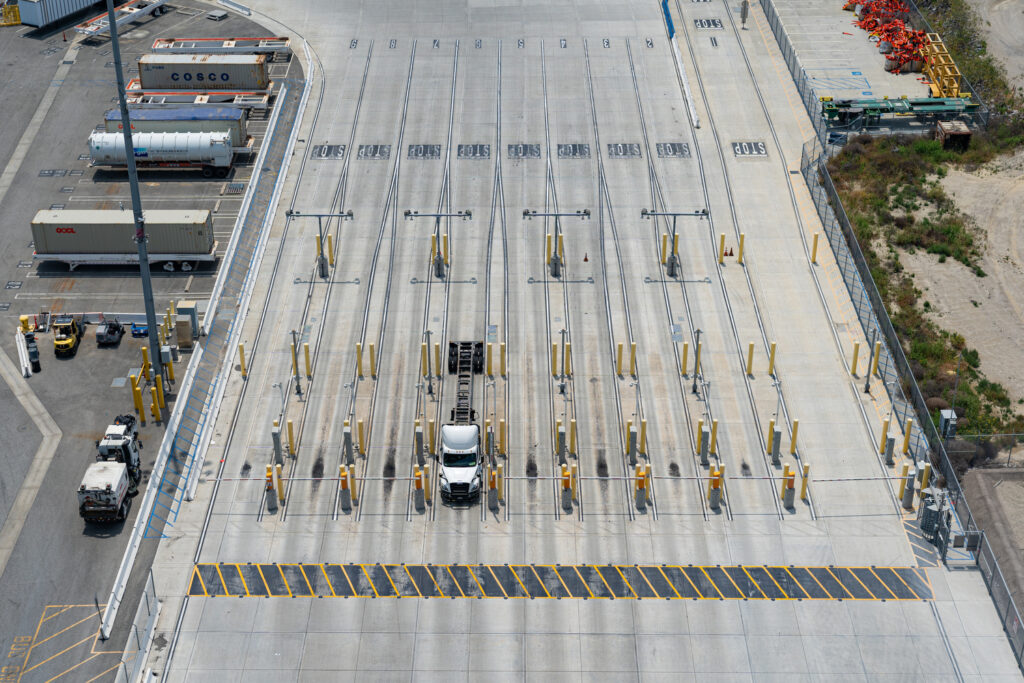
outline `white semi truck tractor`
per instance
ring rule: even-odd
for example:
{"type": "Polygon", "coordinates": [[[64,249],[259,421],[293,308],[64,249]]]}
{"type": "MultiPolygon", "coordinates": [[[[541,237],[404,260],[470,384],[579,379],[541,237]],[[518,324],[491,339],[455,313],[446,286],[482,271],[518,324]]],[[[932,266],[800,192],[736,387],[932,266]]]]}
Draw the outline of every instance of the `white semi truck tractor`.
{"type": "Polygon", "coordinates": [[[472,406],[475,375],[483,372],[483,342],[449,342],[448,373],[457,375],[456,403],[451,412],[451,422],[442,425],[440,431],[440,445],[438,454],[441,497],[452,502],[470,502],[478,498],[482,488],[483,468],[483,458],[479,425],[476,421],[476,412],[472,406]]]}
{"type": "Polygon", "coordinates": [[[131,415],[120,415],[105,431],[103,439],[96,441],[97,462],[90,464],[77,491],[80,516],[88,522],[109,522],[125,520],[130,508],[131,498],[137,495],[141,477],[140,450],[142,445],[138,438],[137,419],[131,415]]]}

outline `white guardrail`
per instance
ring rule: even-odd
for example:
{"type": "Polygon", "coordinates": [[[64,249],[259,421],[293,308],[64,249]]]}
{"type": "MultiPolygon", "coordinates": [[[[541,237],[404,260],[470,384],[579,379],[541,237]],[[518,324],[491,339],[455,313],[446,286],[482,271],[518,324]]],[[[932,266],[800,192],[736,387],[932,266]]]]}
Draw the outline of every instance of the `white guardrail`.
{"type": "MultiPolygon", "coordinates": [[[[110,636],[117,613],[152,511],[157,493],[157,486],[148,486],[132,530],[130,538],[108,599],[100,632],[101,639],[106,640],[110,636]]],[[[201,345],[191,360],[178,392],[179,399],[171,413],[149,482],[161,482],[185,406],[193,384],[196,371],[202,359],[203,349],[201,345]]],[[[226,251],[225,261],[233,260],[241,227],[255,191],[255,182],[250,184],[226,251]]],[[[203,329],[211,311],[215,311],[221,293],[228,268],[221,268],[203,322],[203,329]]],[[[277,179],[271,206],[275,205],[280,194],[288,162],[287,156],[277,179]]],[[[303,96],[296,114],[296,126],[299,124],[312,82],[310,78],[306,78],[303,96]]],[[[253,168],[262,169],[269,145],[266,138],[253,168]]],[[[200,435],[200,448],[205,449],[209,442],[208,430],[204,427],[212,422],[208,418],[200,435]]],[[[280,110],[277,106],[268,125],[267,131],[274,130],[280,110]]],[[[293,147],[297,126],[289,143],[288,152],[293,147]]],[[[226,360],[232,357],[229,345],[226,351],[226,360]]],[[[236,312],[245,310],[242,306],[235,308],[236,312]]],[[[266,216],[260,230],[266,227],[266,216]]],[[[271,216],[272,212],[269,207],[266,215],[271,216]]],[[[221,387],[218,401],[224,392],[221,387]]]]}
{"type": "Polygon", "coordinates": [[[219,4],[234,10],[247,16],[251,16],[252,12],[250,8],[232,0],[218,0],[219,4]]]}

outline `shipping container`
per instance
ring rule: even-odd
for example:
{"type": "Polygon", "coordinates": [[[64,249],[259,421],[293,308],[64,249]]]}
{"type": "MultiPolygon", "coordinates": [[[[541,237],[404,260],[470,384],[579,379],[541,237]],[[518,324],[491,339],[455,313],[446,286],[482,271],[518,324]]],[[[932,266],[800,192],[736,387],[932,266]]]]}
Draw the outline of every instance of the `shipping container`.
{"type": "MultiPolygon", "coordinates": [[[[232,147],[245,147],[247,140],[247,118],[245,110],[234,107],[191,106],[183,107],[152,109],[130,109],[129,114],[133,133],[179,133],[226,132],[230,134],[232,147]]],[[[105,116],[105,125],[107,133],[119,133],[123,128],[120,109],[110,109],[105,116]]]]}
{"type": "MultiPolygon", "coordinates": [[[[132,136],[135,160],[140,166],[155,165],[169,165],[175,167],[200,167],[222,169],[230,168],[233,156],[230,134],[225,132],[205,133],[140,133],[132,136]]],[[[89,150],[91,162],[95,165],[103,165],[123,167],[126,163],[124,138],[123,133],[94,133],[89,136],[89,150]]]]}
{"type": "MultiPolygon", "coordinates": [[[[135,241],[134,216],[131,210],[40,210],[32,221],[32,233],[35,245],[36,259],[48,256],[97,254],[134,255],[138,251],[135,241]]],[[[148,250],[152,260],[159,260],[160,256],[172,255],[182,257],[211,255],[215,245],[211,214],[209,210],[149,210],[144,212],[148,250]]]]}
{"type": "Polygon", "coordinates": [[[97,0],[20,0],[18,4],[20,15],[21,23],[29,26],[38,27],[46,26],[84,9],[98,4],[97,0]]]}
{"type": "Polygon", "coordinates": [[[139,79],[143,90],[209,90],[222,91],[227,90],[260,91],[270,89],[266,55],[229,54],[225,55],[195,54],[146,54],[139,59],[139,79]]]}

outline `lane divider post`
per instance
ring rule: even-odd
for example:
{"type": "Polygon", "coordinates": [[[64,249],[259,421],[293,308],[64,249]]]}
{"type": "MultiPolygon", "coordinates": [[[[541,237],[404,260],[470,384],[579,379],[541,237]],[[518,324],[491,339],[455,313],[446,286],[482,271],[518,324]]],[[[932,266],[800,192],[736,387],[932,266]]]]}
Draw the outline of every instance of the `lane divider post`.
{"type": "Polygon", "coordinates": [[[240,343],[238,345],[239,356],[240,374],[243,379],[247,379],[247,372],[245,360],[244,344],[240,343]]]}

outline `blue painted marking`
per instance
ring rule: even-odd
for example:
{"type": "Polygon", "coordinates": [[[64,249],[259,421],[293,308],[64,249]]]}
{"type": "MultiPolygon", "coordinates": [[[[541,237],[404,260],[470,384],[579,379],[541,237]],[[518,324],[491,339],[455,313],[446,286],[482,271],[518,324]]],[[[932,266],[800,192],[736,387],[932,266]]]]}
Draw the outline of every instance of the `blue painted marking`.
{"type": "Polygon", "coordinates": [[[862,95],[869,96],[873,94],[873,92],[871,91],[862,91],[862,95]]]}
{"type": "Polygon", "coordinates": [[[668,4],[668,0],[662,0],[661,4],[666,21],[668,30],[668,35],[670,39],[674,37],[675,33],[674,26],[670,14],[668,4]]]}
{"type": "Polygon", "coordinates": [[[858,71],[852,71],[851,74],[854,75],[858,76],[862,75],[862,72],[858,71]]]}

